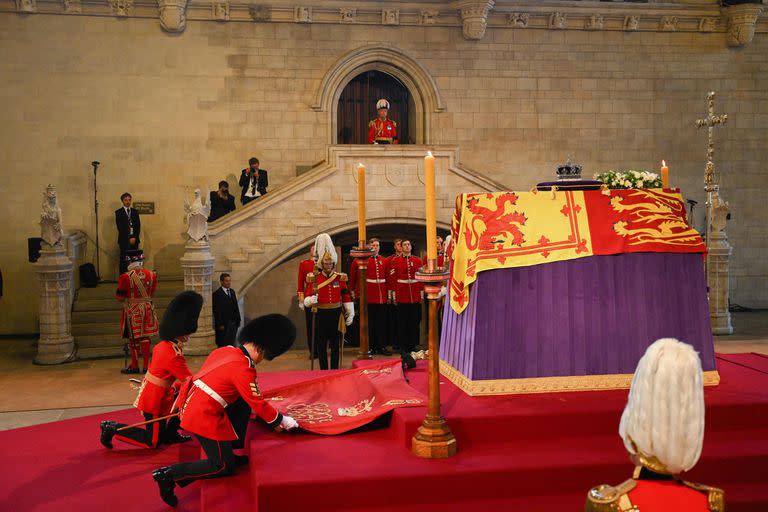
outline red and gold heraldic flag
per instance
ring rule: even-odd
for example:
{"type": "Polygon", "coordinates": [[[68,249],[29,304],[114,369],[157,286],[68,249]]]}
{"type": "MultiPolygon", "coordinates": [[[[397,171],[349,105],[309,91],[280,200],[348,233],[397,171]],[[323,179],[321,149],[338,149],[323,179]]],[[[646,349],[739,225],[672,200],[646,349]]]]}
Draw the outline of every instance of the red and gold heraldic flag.
{"type": "Polygon", "coordinates": [[[469,302],[469,285],[475,281],[479,272],[494,269],[527,266],[592,256],[634,252],[705,252],[706,248],[700,234],[687,223],[684,201],[678,189],[631,189],[613,190],[538,192],[508,192],[463,194],[458,197],[452,224],[452,238],[455,242],[449,286],[451,307],[460,314],[469,302]]]}
{"type": "Polygon", "coordinates": [[[400,359],[336,372],[328,373],[318,378],[274,389],[264,393],[262,397],[281,412],[294,418],[303,430],[324,435],[335,435],[349,431],[364,425],[398,407],[427,406],[427,397],[405,382],[400,359]]]}

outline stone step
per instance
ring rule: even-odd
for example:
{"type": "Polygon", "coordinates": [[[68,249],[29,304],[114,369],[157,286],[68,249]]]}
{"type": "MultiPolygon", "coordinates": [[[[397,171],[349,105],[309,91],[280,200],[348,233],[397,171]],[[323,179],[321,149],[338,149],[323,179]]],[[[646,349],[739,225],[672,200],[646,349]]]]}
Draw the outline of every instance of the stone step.
{"type": "MultiPolygon", "coordinates": [[[[76,300],[74,304],[73,312],[94,311],[119,311],[122,307],[121,303],[113,297],[111,298],[80,300],[81,299],[76,300]]],[[[153,298],[153,302],[156,308],[165,308],[174,296],[162,296],[153,298]]]]}
{"type": "Polygon", "coordinates": [[[249,246],[251,247],[242,248],[242,250],[246,255],[257,254],[262,254],[266,251],[265,250],[263,246],[249,246]]]}
{"type": "Polygon", "coordinates": [[[78,346],[77,357],[79,359],[120,358],[118,357],[124,357],[123,347],[125,342],[121,337],[116,341],[112,340],[101,345],[85,345],[77,340],[82,339],[76,337],[76,342],[78,346]]]}
{"type": "MultiPolygon", "coordinates": [[[[80,288],[77,293],[77,300],[86,300],[108,298],[114,299],[117,287],[117,283],[100,283],[97,287],[91,288],[80,288]]],[[[184,283],[182,279],[164,280],[160,279],[155,293],[155,297],[173,297],[184,289],[184,283]]]]}
{"type": "Polygon", "coordinates": [[[260,237],[257,241],[257,243],[260,243],[266,246],[267,245],[280,245],[280,238],[278,237],[260,237]]]}
{"type": "MultiPolygon", "coordinates": [[[[76,337],[83,335],[106,335],[119,332],[120,320],[120,315],[119,313],[113,318],[109,319],[109,321],[95,322],[75,323],[73,319],[72,330],[72,335],[76,337]]],[[[162,319],[165,309],[155,311],[159,322],[162,319]]]]}
{"type": "Polygon", "coordinates": [[[245,254],[241,255],[229,256],[227,259],[230,265],[234,264],[247,263],[249,262],[249,258],[247,254],[245,254]]]}
{"type": "Polygon", "coordinates": [[[291,220],[292,224],[298,228],[305,227],[310,227],[314,225],[314,224],[315,223],[305,217],[303,218],[291,220]]]}

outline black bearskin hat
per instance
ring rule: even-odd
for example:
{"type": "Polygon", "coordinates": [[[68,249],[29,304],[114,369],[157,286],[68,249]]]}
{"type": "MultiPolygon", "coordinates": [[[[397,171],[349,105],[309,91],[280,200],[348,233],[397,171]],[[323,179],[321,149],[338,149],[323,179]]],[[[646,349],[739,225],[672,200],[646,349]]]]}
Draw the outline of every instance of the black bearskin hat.
{"type": "Polygon", "coordinates": [[[159,335],[161,340],[170,340],[182,336],[189,335],[196,332],[198,319],[203,303],[203,297],[199,294],[193,291],[188,290],[180,293],[170,302],[163,316],[159,329],[159,335]]]}
{"type": "Polygon", "coordinates": [[[262,348],[266,360],[271,360],[287,351],[292,345],[296,337],[296,328],[292,321],[285,316],[278,314],[269,314],[257,318],[249,322],[241,331],[238,339],[241,345],[247,343],[252,343],[262,348]]]}

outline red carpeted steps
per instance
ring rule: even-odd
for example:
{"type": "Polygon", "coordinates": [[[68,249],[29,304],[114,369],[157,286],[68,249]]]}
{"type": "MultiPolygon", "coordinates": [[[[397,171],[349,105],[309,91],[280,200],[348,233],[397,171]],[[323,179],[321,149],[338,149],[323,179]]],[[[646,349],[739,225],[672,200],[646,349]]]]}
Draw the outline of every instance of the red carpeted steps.
{"type": "MultiPolygon", "coordinates": [[[[276,434],[253,428],[251,443],[250,490],[240,484],[237,492],[261,510],[311,506],[315,510],[468,510],[485,503],[497,509],[513,510],[536,504],[531,510],[580,510],[589,487],[602,483],[617,484],[630,476],[632,468],[617,432],[620,415],[626,400],[626,391],[469,398],[446,381],[441,387],[443,410],[457,438],[460,453],[448,460],[420,460],[409,454],[410,438],[423,419],[424,409],[396,409],[388,429],[330,437],[276,434]]],[[[724,360],[719,361],[723,384],[707,390],[707,432],[702,460],[688,478],[726,488],[730,511],[768,510],[768,480],[760,469],[768,460],[768,437],[765,430],[756,426],[755,420],[768,414],[768,376],[743,364],[724,360]]],[[[421,368],[408,373],[414,387],[425,389],[425,373],[421,368]]],[[[204,482],[202,509],[209,510],[217,501],[208,501],[204,482]]]]}

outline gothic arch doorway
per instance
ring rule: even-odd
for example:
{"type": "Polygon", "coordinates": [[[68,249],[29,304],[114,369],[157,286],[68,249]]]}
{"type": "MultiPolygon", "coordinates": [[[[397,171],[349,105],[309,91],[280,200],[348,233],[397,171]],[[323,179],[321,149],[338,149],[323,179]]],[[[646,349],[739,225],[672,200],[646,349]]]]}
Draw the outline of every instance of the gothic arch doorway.
{"type": "Polygon", "coordinates": [[[346,84],[339,98],[337,112],[337,143],[342,144],[367,144],[368,122],[377,116],[375,106],[378,99],[387,99],[390,103],[389,118],[397,123],[398,138],[400,144],[414,143],[414,139],[411,135],[415,130],[414,121],[411,114],[416,110],[412,96],[406,85],[395,76],[378,70],[369,70],[359,74],[346,84]]]}

